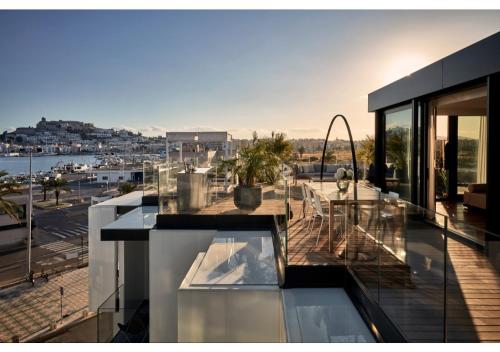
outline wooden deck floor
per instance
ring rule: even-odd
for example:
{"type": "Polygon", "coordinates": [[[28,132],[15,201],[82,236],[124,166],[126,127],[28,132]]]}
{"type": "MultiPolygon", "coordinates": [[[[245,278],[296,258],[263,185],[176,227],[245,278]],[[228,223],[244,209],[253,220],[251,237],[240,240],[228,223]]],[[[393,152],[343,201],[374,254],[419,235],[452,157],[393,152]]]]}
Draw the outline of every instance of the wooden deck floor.
{"type": "Polygon", "coordinates": [[[485,210],[469,208],[463,205],[463,202],[453,201],[443,201],[436,201],[436,212],[448,216],[448,226],[450,230],[463,235],[471,239],[480,244],[484,243],[485,237],[485,233],[481,230],[486,228],[486,215],[485,210]]]}
{"type": "MultiPolygon", "coordinates": [[[[435,239],[427,243],[423,241],[407,240],[404,245],[407,252],[406,260],[402,261],[389,252],[382,249],[363,234],[356,239],[349,237],[349,246],[362,248],[361,252],[368,253],[363,257],[350,257],[352,250],[348,249],[347,260],[341,255],[346,246],[345,236],[340,236],[334,241],[334,253],[328,252],[328,225],[324,224],[319,236],[318,246],[316,240],[319,230],[319,221],[309,233],[307,229],[308,221],[300,218],[302,202],[300,198],[300,188],[295,187],[291,193],[290,205],[294,216],[289,222],[288,235],[288,265],[342,264],[348,264],[364,284],[374,299],[401,330],[408,340],[418,342],[441,342],[444,337],[443,324],[444,318],[444,252],[440,245],[441,234],[439,229],[420,228],[414,224],[409,233],[417,238],[426,237],[435,239]]],[[[448,243],[446,300],[447,304],[447,341],[452,342],[500,342],[500,269],[498,261],[500,250],[496,249],[497,257],[489,259],[476,249],[449,238],[448,243]]],[[[264,198],[262,206],[251,212],[238,210],[234,205],[232,198],[222,199],[212,206],[201,210],[200,214],[280,214],[284,208],[283,200],[268,196],[264,198]]]]}
{"type": "Polygon", "coordinates": [[[334,264],[345,265],[345,260],[339,256],[345,247],[345,242],[342,237],[336,240],[334,244],[335,251],[331,254],[328,250],[328,224],[324,224],[319,237],[318,246],[316,243],[320,224],[317,220],[311,231],[308,231],[308,223],[307,219],[297,219],[291,221],[288,231],[288,265],[334,264]]]}
{"type": "Polygon", "coordinates": [[[448,280],[448,294],[449,298],[448,309],[449,313],[448,322],[451,329],[448,333],[450,341],[479,341],[484,342],[489,341],[500,342],[500,282],[498,257],[500,252],[497,246],[496,253],[496,264],[493,256],[489,258],[478,251],[450,238],[448,242],[449,261],[448,280]],[[464,317],[463,308],[464,304],[469,315],[464,317]]]}
{"type": "MultiPolygon", "coordinates": [[[[417,241],[408,239],[404,245],[409,254],[403,262],[387,251],[378,249],[373,241],[349,238],[349,246],[363,246],[365,252],[373,251],[374,255],[359,261],[348,254],[347,259],[339,255],[345,248],[346,244],[343,235],[334,243],[335,253],[328,253],[328,226],[324,226],[319,236],[319,241],[316,247],[316,240],[319,229],[318,222],[309,235],[306,222],[296,218],[289,223],[288,240],[288,264],[297,265],[332,264],[349,265],[364,284],[374,299],[379,303],[386,313],[400,328],[409,341],[420,342],[442,342],[446,333],[443,329],[445,288],[444,287],[444,247],[439,247],[442,243],[440,229],[416,228],[420,225],[410,225],[409,231],[420,236],[438,239],[431,241],[417,241]]],[[[448,237],[446,276],[446,315],[447,329],[446,334],[448,342],[500,342],[500,264],[498,260],[500,253],[500,248],[492,248],[493,252],[489,259],[483,252],[448,237]]]]}

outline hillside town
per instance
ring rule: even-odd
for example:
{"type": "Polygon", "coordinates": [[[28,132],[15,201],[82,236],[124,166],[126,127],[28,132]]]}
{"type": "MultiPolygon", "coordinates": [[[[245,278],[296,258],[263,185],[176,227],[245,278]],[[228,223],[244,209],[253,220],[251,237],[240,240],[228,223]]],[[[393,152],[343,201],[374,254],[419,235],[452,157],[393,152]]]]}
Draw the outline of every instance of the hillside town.
{"type": "MultiPolygon", "coordinates": [[[[26,155],[31,147],[32,152],[39,155],[67,155],[117,153],[165,154],[166,136],[150,137],[124,129],[108,128],[100,128],[91,123],[68,120],[52,120],[42,117],[35,127],[18,127],[12,131],[4,131],[0,135],[0,156],[19,156],[26,155]]],[[[289,139],[296,153],[296,158],[300,159],[304,157],[313,161],[319,158],[325,140],[314,138],[304,138],[300,139],[289,139]]],[[[349,157],[349,140],[335,138],[330,140],[328,144],[329,150],[335,151],[337,158],[344,156],[349,157]]],[[[233,146],[236,150],[247,144],[251,143],[251,139],[232,139],[233,146]]]]}
{"type": "Polygon", "coordinates": [[[50,121],[43,117],[35,126],[19,127],[10,132],[4,131],[0,136],[0,154],[7,156],[17,156],[27,152],[27,146],[35,147],[33,151],[45,155],[68,154],[93,154],[128,151],[133,152],[158,153],[165,144],[165,138],[159,137],[145,137],[140,133],[136,133],[122,129],[108,129],[95,127],[94,124],[77,121],[62,120],[50,121]]]}

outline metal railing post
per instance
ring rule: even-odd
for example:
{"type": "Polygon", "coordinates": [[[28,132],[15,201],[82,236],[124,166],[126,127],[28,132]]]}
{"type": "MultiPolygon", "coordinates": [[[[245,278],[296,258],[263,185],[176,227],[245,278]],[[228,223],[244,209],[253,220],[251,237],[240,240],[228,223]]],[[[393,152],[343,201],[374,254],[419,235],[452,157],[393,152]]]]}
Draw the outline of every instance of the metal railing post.
{"type": "Polygon", "coordinates": [[[448,219],[445,215],[444,220],[444,262],[443,260],[444,266],[444,270],[443,277],[444,275],[443,302],[443,342],[447,342],[447,245],[448,235],[447,231],[448,219]]]}

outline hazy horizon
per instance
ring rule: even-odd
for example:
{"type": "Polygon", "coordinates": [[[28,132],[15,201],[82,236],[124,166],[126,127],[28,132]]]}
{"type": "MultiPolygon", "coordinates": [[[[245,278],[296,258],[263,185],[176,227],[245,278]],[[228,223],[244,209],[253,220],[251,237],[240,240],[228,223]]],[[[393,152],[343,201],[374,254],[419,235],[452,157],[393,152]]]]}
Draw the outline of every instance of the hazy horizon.
{"type": "MultiPolygon", "coordinates": [[[[162,135],[167,130],[227,130],[237,138],[250,138],[253,130],[263,136],[275,131],[286,133],[289,138],[323,138],[330,119],[335,113],[345,113],[349,120],[356,140],[374,132],[373,115],[367,112],[368,93],[500,30],[500,11],[331,11],[0,11],[0,131],[36,124],[43,115],[49,120],[81,120],[105,128],[124,128],[152,136],[162,135]]],[[[346,134],[341,127],[331,138],[345,138],[346,134]]]]}

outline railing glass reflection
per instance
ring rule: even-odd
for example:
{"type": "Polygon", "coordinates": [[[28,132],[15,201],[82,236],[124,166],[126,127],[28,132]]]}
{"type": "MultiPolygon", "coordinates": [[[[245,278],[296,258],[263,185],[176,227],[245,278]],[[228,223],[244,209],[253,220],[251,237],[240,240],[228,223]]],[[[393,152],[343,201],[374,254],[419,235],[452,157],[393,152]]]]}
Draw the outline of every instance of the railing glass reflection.
{"type": "MultiPolygon", "coordinates": [[[[456,232],[448,227],[450,219],[443,215],[401,200],[394,194],[379,193],[379,199],[365,203],[348,199],[346,203],[347,225],[347,239],[345,257],[347,267],[361,286],[373,301],[378,304],[406,339],[413,342],[439,342],[482,341],[492,339],[499,325],[490,311],[497,311],[500,307],[496,294],[500,291],[500,236],[464,223],[459,224],[461,232],[456,232]],[[355,211],[359,213],[359,224],[355,225],[355,211]],[[484,239],[482,244],[469,238],[484,239]],[[489,330],[484,328],[485,323],[491,326],[489,330]],[[470,235],[464,238],[462,231],[470,235]]],[[[456,227],[458,222],[452,219],[456,227]]]]}

